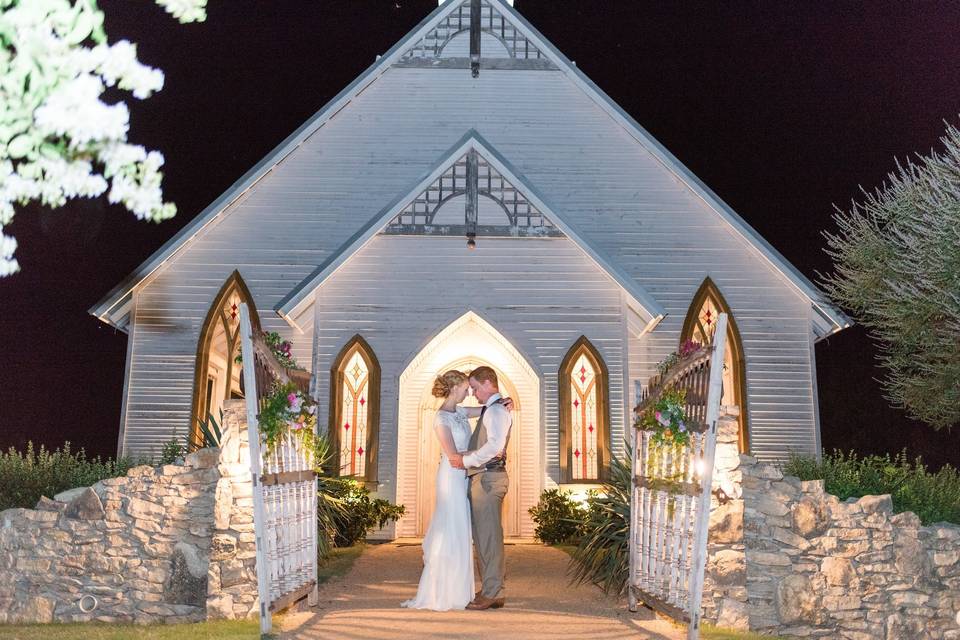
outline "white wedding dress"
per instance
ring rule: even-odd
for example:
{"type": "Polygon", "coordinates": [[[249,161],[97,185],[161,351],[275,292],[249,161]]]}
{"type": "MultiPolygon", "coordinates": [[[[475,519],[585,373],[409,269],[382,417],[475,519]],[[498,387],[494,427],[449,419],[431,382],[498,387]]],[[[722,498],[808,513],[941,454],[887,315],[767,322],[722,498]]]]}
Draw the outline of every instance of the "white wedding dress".
{"type": "Polygon", "coordinates": [[[415,599],[401,603],[403,607],[443,611],[464,608],[474,597],[474,571],[470,509],[468,499],[468,481],[465,470],[451,467],[446,451],[467,451],[471,433],[469,421],[463,409],[459,408],[455,413],[438,410],[434,424],[435,435],[440,439],[442,454],[436,477],[436,504],[423,544],[424,567],[415,599]]]}

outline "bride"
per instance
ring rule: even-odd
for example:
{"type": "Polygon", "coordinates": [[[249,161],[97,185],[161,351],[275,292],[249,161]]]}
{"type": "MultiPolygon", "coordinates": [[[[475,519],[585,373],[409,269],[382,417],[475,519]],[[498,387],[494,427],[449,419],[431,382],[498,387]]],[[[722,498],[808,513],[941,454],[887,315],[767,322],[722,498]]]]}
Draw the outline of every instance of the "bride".
{"type": "MultiPolygon", "coordinates": [[[[468,419],[480,416],[481,407],[458,407],[469,392],[468,376],[456,369],[444,373],[436,379],[432,392],[434,396],[445,399],[434,420],[434,431],[443,451],[436,477],[436,506],[423,543],[424,567],[415,599],[401,603],[403,607],[442,611],[465,608],[474,597],[474,571],[470,508],[468,500],[468,481],[465,470],[451,466],[451,459],[458,460],[461,452],[466,451],[472,433],[468,419]]],[[[509,399],[504,403],[511,409],[509,399]]]]}

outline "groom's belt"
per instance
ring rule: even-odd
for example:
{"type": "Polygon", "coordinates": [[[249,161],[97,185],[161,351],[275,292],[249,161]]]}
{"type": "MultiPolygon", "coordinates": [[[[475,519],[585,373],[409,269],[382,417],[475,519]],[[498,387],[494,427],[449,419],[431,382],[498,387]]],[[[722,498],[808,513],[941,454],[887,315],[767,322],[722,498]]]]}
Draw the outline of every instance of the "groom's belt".
{"type": "Polygon", "coordinates": [[[506,471],[506,456],[498,456],[487,463],[482,467],[484,470],[489,471],[501,470],[506,471]]]}

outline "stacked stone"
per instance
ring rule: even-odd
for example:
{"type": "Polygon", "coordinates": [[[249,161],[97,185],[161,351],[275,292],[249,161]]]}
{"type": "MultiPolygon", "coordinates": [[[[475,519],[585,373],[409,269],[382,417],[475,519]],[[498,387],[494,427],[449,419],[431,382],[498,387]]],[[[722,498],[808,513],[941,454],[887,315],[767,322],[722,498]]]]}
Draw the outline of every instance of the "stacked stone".
{"type": "Polygon", "coordinates": [[[744,630],[748,629],[745,547],[743,537],[743,525],[744,503],[742,497],[738,431],[739,408],[735,407],[723,407],[718,425],[711,512],[709,524],[708,555],[702,604],[704,620],[725,628],[744,630]]]}
{"type": "Polygon", "coordinates": [[[231,619],[254,617],[258,614],[259,603],[256,574],[256,552],[253,513],[253,488],[249,463],[248,437],[244,401],[227,401],[224,411],[223,430],[218,468],[220,477],[215,487],[216,501],[209,568],[209,594],[206,605],[208,619],[222,618],[231,619]]]}
{"type": "Polygon", "coordinates": [[[92,487],[75,489],[57,495],[55,500],[42,498],[35,509],[11,509],[0,513],[0,622],[132,621],[137,622],[201,620],[205,615],[207,568],[215,486],[218,478],[216,450],[204,450],[187,456],[184,465],[141,466],[131,469],[125,477],[102,480],[92,487]]]}
{"type": "Polygon", "coordinates": [[[843,638],[855,640],[960,639],[960,527],[946,523],[923,527],[914,513],[893,514],[891,496],[870,496],[842,501],[824,491],[822,480],[805,482],[782,474],[778,468],[741,455],[744,505],[744,533],[749,624],[751,629],[788,636],[843,638]]]}
{"type": "Polygon", "coordinates": [[[203,449],[187,456],[183,465],[141,466],[131,469],[125,477],[102,480],[91,487],[72,489],[49,499],[43,497],[34,509],[10,509],[0,513],[0,623],[67,622],[183,622],[217,618],[240,618],[256,615],[258,608],[252,490],[243,401],[228,404],[221,448],[203,449]]]}

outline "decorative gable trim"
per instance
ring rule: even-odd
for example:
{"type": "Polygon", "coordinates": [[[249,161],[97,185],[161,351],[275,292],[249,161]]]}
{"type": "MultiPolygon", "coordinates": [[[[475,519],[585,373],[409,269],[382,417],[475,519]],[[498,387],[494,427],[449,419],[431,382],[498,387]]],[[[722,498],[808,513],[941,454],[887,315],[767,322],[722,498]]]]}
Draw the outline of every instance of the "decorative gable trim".
{"type": "Polygon", "coordinates": [[[529,237],[558,237],[564,234],[515,186],[484,157],[472,149],[451,164],[435,181],[416,197],[386,227],[382,233],[390,235],[437,235],[529,237]],[[477,208],[481,196],[494,202],[502,210],[508,225],[481,224],[478,220],[477,208]],[[437,214],[454,199],[464,197],[464,224],[445,223],[437,218],[437,214]]]}
{"type": "Polygon", "coordinates": [[[473,150],[511,184],[516,186],[536,209],[551,220],[556,229],[571,240],[624,290],[628,304],[646,323],[642,334],[652,330],[666,314],[666,310],[638,283],[552,208],[529,182],[475,130],[471,129],[441,159],[434,167],[409,190],[383,209],[311,274],[292,290],[274,309],[294,328],[300,328],[295,319],[303,314],[312,303],[317,288],[338,270],[356,253],[381,232],[417,198],[463,157],[473,150]]]}

